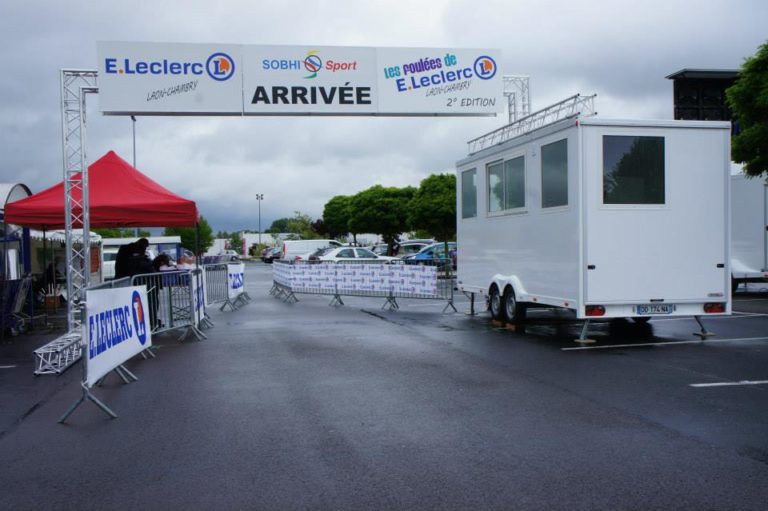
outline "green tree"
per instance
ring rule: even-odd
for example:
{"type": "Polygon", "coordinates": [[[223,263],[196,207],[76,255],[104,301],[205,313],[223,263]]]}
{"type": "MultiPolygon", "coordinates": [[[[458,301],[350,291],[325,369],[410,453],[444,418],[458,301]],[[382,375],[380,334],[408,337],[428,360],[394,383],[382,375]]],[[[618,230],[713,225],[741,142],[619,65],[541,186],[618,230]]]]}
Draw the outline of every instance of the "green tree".
{"type": "Polygon", "coordinates": [[[350,214],[351,196],[338,195],[330,199],[324,207],[323,214],[323,221],[331,237],[336,238],[351,231],[349,227],[350,214]]]}
{"type": "Polygon", "coordinates": [[[762,44],[753,57],[746,59],[733,86],[726,90],[727,103],[733,113],[737,123],[737,133],[732,139],[732,157],[733,161],[744,164],[745,172],[751,176],[759,176],[768,172],[768,42],[762,44]]]}
{"type": "Polygon", "coordinates": [[[454,174],[434,174],[421,181],[419,188],[410,202],[409,207],[409,222],[412,228],[425,230],[436,239],[444,241],[444,252],[447,259],[446,270],[449,277],[451,270],[448,241],[456,236],[456,179],[454,174]]]}
{"type": "Polygon", "coordinates": [[[415,192],[413,187],[398,188],[376,185],[353,196],[351,201],[349,226],[351,232],[356,233],[368,232],[380,234],[388,246],[388,253],[392,253],[392,247],[399,238],[399,234],[407,230],[408,224],[408,205],[415,192]]]}
{"type": "MultiPolygon", "coordinates": [[[[194,252],[196,251],[195,242],[196,229],[193,227],[168,227],[164,229],[163,235],[168,236],[180,236],[183,247],[194,252]]],[[[200,251],[196,255],[201,255],[207,251],[213,244],[214,240],[213,231],[206,219],[201,215],[198,222],[199,228],[199,241],[200,251]]]]}
{"type": "Polygon", "coordinates": [[[302,239],[318,239],[318,236],[312,228],[312,223],[313,221],[310,215],[302,213],[299,211],[295,211],[294,217],[288,219],[287,228],[287,232],[299,234],[302,239]]]}
{"type": "Polygon", "coordinates": [[[269,229],[266,230],[267,233],[284,233],[288,232],[288,226],[289,218],[281,218],[280,219],[274,220],[271,225],[269,229]]]}
{"type": "Polygon", "coordinates": [[[242,249],[243,241],[241,236],[239,232],[233,232],[229,238],[229,243],[230,249],[235,250],[237,253],[242,255],[242,249]]]}
{"type": "Polygon", "coordinates": [[[419,189],[415,193],[409,204],[409,224],[412,229],[426,231],[437,240],[447,241],[454,238],[456,233],[456,179],[454,174],[434,174],[421,181],[419,189]]]}

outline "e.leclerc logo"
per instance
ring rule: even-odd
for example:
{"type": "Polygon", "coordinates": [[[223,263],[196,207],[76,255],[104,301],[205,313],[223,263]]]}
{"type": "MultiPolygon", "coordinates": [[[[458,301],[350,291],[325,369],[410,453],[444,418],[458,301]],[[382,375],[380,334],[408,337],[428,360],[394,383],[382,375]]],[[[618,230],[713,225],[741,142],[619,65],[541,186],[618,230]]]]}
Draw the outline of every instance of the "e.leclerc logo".
{"type": "Polygon", "coordinates": [[[209,77],[217,81],[225,81],[232,77],[235,71],[235,62],[230,56],[222,52],[216,52],[209,56],[205,62],[176,60],[170,59],[147,60],[105,58],[105,70],[106,74],[130,75],[171,75],[186,76],[193,75],[200,76],[207,73],[209,77]]]}
{"type": "Polygon", "coordinates": [[[492,78],[496,75],[497,67],[495,62],[490,56],[479,56],[475,61],[473,67],[476,76],[483,80],[487,80],[492,78]]]}
{"type": "Polygon", "coordinates": [[[132,295],[131,304],[133,321],[136,334],[141,345],[145,345],[147,338],[147,331],[145,325],[145,315],[144,308],[139,291],[134,291],[132,295]]]}

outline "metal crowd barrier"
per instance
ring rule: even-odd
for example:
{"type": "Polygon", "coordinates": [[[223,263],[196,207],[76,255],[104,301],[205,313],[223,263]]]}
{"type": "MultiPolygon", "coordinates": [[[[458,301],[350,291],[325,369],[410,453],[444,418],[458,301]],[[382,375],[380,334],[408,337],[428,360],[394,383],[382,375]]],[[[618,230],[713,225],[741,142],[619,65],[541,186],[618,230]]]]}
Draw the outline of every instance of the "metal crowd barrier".
{"type": "Polygon", "coordinates": [[[228,302],[228,294],[227,264],[207,264],[202,266],[204,274],[205,290],[205,299],[206,305],[211,305],[228,302]]]}
{"type": "Polygon", "coordinates": [[[131,278],[131,286],[146,286],[151,329],[153,334],[180,329],[186,330],[180,338],[192,334],[200,340],[207,337],[198,329],[204,316],[204,308],[199,300],[198,291],[203,289],[202,278],[200,269],[190,271],[173,271],[136,275],[131,278]]]}
{"type": "MultiPolygon", "coordinates": [[[[189,271],[177,271],[143,274],[110,281],[89,287],[87,291],[134,286],[146,286],[152,334],[158,334],[168,331],[184,329],[181,340],[191,334],[200,339],[206,338],[199,328],[213,325],[205,312],[205,304],[228,303],[227,264],[216,264],[189,271]]],[[[81,331],[66,333],[34,351],[35,367],[34,374],[60,374],[81,358],[83,341],[81,331]]],[[[141,353],[143,357],[155,356],[150,348],[141,353]]]]}
{"type": "Polygon", "coordinates": [[[448,301],[443,311],[451,308],[456,311],[454,304],[454,279],[452,273],[446,269],[433,264],[406,264],[402,262],[387,263],[369,262],[303,262],[279,261],[275,260],[273,267],[273,284],[270,294],[287,302],[298,302],[297,294],[326,295],[333,297],[329,305],[345,305],[341,296],[373,297],[386,298],[382,308],[399,309],[398,298],[443,300],[448,301]]]}
{"type": "MultiPolygon", "coordinates": [[[[60,374],[80,359],[82,352],[82,333],[78,331],[76,332],[68,332],[52,341],[33,351],[33,356],[35,363],[34,375],[51,374],[60,374]]],[[[93,290],[117,288],[131,286],[130,277],[108,281],[101,284],[89,287],[88,290],[93,290]]]]}

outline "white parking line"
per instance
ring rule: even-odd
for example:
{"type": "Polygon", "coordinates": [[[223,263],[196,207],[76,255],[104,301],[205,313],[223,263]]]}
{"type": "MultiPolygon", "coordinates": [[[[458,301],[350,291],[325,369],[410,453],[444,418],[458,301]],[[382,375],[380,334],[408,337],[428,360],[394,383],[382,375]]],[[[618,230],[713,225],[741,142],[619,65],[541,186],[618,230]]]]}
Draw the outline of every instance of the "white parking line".
{"type": "Polygon", "coordinates": [[[716,343],[739,342],[760,341],[764,341],[768,340],[768,337],[755,337],[751,338],[719,339],[680,341],[671,341],[652,343],[616,344],[618,345],[605,345],[585,346],[561,348],[562,351],[570,351],[619,348],[630,348],[656,346],[678,345],[689,344],[705,344],[716,343]]]}
{"type": "MultiPolygon", "coordinates": [[[[766,313],[749,313],[734,311],[731,315],[713,316],[701,316],[701,319],[705,321],[737,319],[741,317],[763,317],[768,316],[766,313]]],[[[654,317],[650,320],[654,322],[690,321],[694,320],[693,316],[685,316],[683,317],[654,317]]]]}
{"type": "Polygon", "coordinates": [[[745,312],[735,311],[734,310],[733,315],[745,316],[750,317],[763,317],[768,316],[768,313],[755,313],[745,312]]]}
{"type": "Polygon", "coordinates": [[[760,385],[764,384],[768,384],[768,380],[756,381],[752,381],[745,380],[737,382],[728,382],[708,383],[690,384],[689,386],[697,388],[715,387],[732,386],[760,385]]]}
{"type": "Polygon", "coordinates": [[[2,365],[1,367],[0,365],[0,369],[10,369],[18,367],[15,365],[2,365]]]}

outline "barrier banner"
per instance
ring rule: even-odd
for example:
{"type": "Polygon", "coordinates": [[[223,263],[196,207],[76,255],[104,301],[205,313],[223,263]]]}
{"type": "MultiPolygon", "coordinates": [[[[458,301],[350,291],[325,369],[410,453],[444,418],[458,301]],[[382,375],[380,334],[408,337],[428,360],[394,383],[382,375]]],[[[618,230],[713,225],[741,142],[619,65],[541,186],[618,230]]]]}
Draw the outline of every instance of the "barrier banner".
{"type": "Polygon", "coordinates": [[[98,380],[123,363],[152,345],[150,322],[150,305],[147,299],[146,287],[142,286],[88,291],[84,326],[86,351],[86,375],[85,384],[91,388],[98,380]]]}
{"type": "Polygon", "coordinates": [[[273,266],[273,278],[275,283],[291,288],[295,293],[383,296],[389,296],[423,298],[442,298],[438,286],[438,271],[436,266],[364,264],[324,263],[311,265],[278,263],[273,266]]]}
{"type": "Polygon", "coordinates": [[[194,325],[199,325],[205,314],[205,285],[204,272],[200,271],[191,272],[192,284],[192,292],[194,312],[194,325]]]}
{"type": "Polygon", "coordinates": [[[244,292],[244,276],[245,264],[243,263],[227,264],[228,297],[230,301],[235,299],[244,292]]]}

